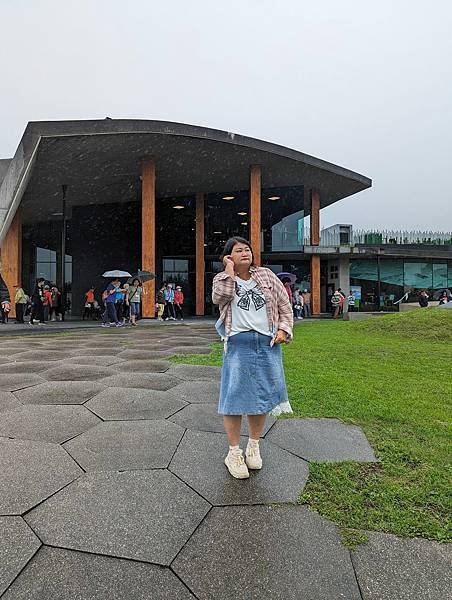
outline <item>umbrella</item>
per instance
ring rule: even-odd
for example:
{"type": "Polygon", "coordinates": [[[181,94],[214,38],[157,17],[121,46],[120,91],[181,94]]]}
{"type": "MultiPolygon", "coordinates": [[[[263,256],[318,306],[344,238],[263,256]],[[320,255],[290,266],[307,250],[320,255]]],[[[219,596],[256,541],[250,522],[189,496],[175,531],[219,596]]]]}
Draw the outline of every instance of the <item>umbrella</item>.
{"type": "Polygon", "coordinates": [[[128,280],[128,283],[132,283],[135,278],[139,279],[142,283],[153,280],[156,276],[153,272],[139,270],[131,276],[128,280]]]}
{"type": "Polygon", "coordinates": [[[107,271],[103,273],[102,277],[106,278],[110,278],[110,279],[130,277],[131,275],[130,273],[126,271],[116,270],[110,270],[112,271],[107,271]]]}
{"type": "Polygon", "coordinates": [[[285,279],[289,279],[290,281],[290,285],[292,285],[296,282],[297,278],[298,277],[294,274],[286,272],[282,272],[277,274],[277,275],[281,280],[285,279]]]}

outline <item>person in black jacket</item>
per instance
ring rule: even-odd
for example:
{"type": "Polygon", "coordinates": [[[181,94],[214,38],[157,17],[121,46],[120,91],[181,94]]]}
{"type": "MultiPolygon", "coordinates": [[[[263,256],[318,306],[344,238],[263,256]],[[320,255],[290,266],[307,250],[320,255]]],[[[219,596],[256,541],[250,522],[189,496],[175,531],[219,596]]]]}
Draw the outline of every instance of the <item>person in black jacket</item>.
{"type": "Polygon", "coordinates": [[[43,289],[45,281],[43,278],[38,278],[36,282],[35,288],[31,296],[31,301],[32,305],[30,317],[30,325],[33,325],[34,320],[39,321],[39,324],[44,324],[44,310],[43,303],[44,291],[43,289]]]}
{"type": "Polygon", "coordinates": [[[0,293],[1,315],[1,319],[2,323],[6,323],[6,318],[10,310],[10,295],[6,284],[0,274],[0,293]]]}

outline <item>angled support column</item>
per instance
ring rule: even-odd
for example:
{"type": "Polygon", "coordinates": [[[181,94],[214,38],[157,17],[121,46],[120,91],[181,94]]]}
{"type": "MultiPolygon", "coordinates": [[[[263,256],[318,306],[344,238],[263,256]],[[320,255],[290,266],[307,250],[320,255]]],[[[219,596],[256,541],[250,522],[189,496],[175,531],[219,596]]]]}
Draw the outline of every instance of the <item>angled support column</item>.
{"type": "MultiPolygon", "coordinates": [[[[155,273],[156,269],[155,218],[155,162],[151,159],[147,159],[142,166],[142,208],[141,212],[142,228],[142,270],[150,271],[155,273]]],[[[155,318],[155,280],[146,282],[143,286],[142,309],[142,316],[146,318],[155,318]]]]}
{"type": "MultiPolygon", "coordinates": [[[[320,278],[320,255],[313,254],[311,258],[311,306],[313,315],[319,315],[321,311],[320,278]]],[[[320,195],[318,191],[313,189],[311,190],[310,223],[310,241],[312,246],[318,246],[320,243],[320,195]]]]}
{"type": "Polygon", "coordinates": [[[15,285],[21,285],[22,259],[22,222],[20,209],[18,209],[1,246],[0,252],[1,260],[1,268],[2,276],[8,288],[11,301],[11,309],[10,316],[15,317],[15,285]]]}
{"type": "Polygon", "coordinates": [[[249,222],[250,240],[254,253],[254,260],[256,265],[261,265],[261,167],[257,165],[252,165],[250,171],[250,193],[249,222]]]}
{"type": "Polygon", "coordinates": [[[196,307],[195,312],[197,316],[203,316],[205,313],[204,309],[205,295],[205,258],[204,235],[204,193],[197,193],[196,196],[196,307]]]}

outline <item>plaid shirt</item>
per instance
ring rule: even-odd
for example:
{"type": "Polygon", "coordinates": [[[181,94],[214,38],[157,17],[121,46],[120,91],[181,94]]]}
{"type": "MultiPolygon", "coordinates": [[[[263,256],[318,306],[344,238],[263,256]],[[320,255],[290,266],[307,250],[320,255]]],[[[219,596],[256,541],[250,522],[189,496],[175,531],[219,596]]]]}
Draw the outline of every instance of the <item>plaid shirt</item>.
{"type": "MultiPolygon", "coordinates": [[[[292,340],[293,318],[293,310],[287,292],[279,278],[269,269],[264,267],[251,267],[250,272],[252,279],[254,279],[262,291],[266,300],[266,307],[270,330],[275,334],[278,329],[284,330],[288,335],[288,340],[292,340]]],[[[231,305],[235,292],[235,280],[223,271],[214,277],[213,284],[212,299],[214,304],[218,304],[220,309],[220,320],[224,325],[226,337],[230,334],[232,323],[232,309],[231,305]]]]}

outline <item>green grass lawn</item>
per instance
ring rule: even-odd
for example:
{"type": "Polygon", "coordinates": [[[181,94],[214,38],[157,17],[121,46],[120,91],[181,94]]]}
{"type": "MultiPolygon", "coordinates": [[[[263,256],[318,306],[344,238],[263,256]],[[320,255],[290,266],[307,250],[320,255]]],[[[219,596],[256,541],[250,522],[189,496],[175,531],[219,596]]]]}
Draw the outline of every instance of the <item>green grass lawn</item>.
{"type": "MultiPolygon", "coordinates": [[[[417,536],[442,541],[451,541],[450,514],[451,479],[450,474],[452,377],[452,310],[420,309],[415,311],[370,319],[362,322],[319,321],[296,324],[294,343],[284,347],[284,363],[290,400],[296,416],[333,417],[362,427],[379,460],[377,464],[343,463],[311,463],[309,480],[300,498],[300,503],[308,505],[343,528],[344,539],[348,545],[364,539],[361,534],[353,535],[353,530],[377,530],[412,537],[417,536]]],[[[222,345],[216,344],[211,355],[176,357],[177,362],[221,365],[222,345]]]]}

